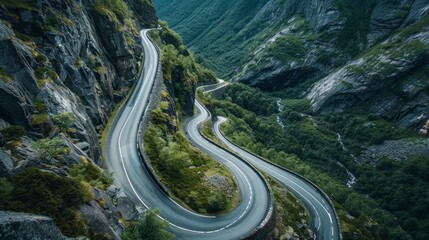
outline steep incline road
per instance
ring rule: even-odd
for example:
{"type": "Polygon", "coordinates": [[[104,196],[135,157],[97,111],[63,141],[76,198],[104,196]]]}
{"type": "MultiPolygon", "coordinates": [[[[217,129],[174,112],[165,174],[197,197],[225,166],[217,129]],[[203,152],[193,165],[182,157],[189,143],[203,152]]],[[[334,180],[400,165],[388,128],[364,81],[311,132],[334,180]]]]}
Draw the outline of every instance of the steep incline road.
{"type": "Polygon", "coordinates": [[[224,239],[237,239],[257,228],[265,218],[269,210],[269,202],[270,196],[264,182],[255,171],[234,157],[206,142],[195,131],[199,121],[208,117],[202,110],[200,115],[187,122],[192,126],[192,130],[189,134],[196,144],[206,152],[226,165],[233,173],[240,188],[241,202],[237,209],[227,215],[217,216],[202,216],[189,211],[178,205],[163,192],[149,175],[138,154],[137,142],[139,121],[145,112],[158,67],[159,57],[155,47],[146,36],[148,29],[140,32],[145,54],[145,65],[136,88],[115,119],[109,131],[105,146],[105,155],[107,159],[107,166],[109,170],[114,172],[115,184],[123,189],[134,202],[147,208],[161,208],[163,217],[170,222],[172,231],[181,239],[203,239],[207,240],[224,239]]]}

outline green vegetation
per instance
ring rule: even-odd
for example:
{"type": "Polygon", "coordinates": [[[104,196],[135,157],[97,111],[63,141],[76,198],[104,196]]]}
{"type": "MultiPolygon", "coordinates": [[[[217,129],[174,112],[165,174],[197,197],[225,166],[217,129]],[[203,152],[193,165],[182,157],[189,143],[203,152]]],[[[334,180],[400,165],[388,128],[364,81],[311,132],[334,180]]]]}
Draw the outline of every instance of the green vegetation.
{"type": "MultiPolygon", "coordinates": [[[[95,0],[92,5],[92,9],[99,14],[108,16],[111,19],[121,25],[116,31],[124,31],[127,26],[134,35],[138,35],[138,33],[134,20],[132,19],[133,15],[127,3],[122,0],[95,0]]],[[[133,41],[127,37],[128,43],[132,45],[133,41]]]]}
{"type": "Polygon", "coordinates": [[[8,8],[10,8],[25,9],[33,11],[37,11],[36,10],[32,5],[33,1],[31,0],[3,0],[0,2],[0,6],[8,8]]]}
{"type": "Polygon", "coordinates": [[[165,22],[161,22],[163,29],[155,32],[151,32],[151,36],[162,48],[162,65],[166,91],[161,91],[161,101],[158,108],[152,111],[150,121],[151,123],[144,136],[144,143],[145,151],[149,157],[152,166],[160,177],[163,184],[167,187],[174,198],[192,210],[203,213],[218,213],[232,210],[238,202],[237,187],[233,178],[227,169],[194,147],[186,138],[179,124],[183,116],[191,115],[195,112],[192,99],[197,84],[214,83],[216,79],[214,75],[196,63],[192,54],[185,48],[179,35],[170,30],[165,22]],[[226,179],[225,185],[219,186],[210,182],[210,178],[216,175],[226,179]]]}
{"type": "Polygon", "coordinates": [[[275,42],[269,46],[267,51],[269,55],[267,56],[272,56],[286,63],[293,61],[301,61],[307,52],[304,42],[301,38],[294,35],[288,35],[277,38],[275,42]]]}
{"type": "Polygon", "coordinates": [[[93,187],[95,187],[106,190],[114,181],[112,175],[105,170],[99,168],[82,156],[80,164],[75,164],[69,167],[68,172],[69,177],[74,180],[83,184],[88,183],[93,187]]]}
{"type": "MultiPolygon", "coordinates": [[[[378,160],[374,168],[369,163],[365,164],[359,169],[360,177],[355,188],[359,191],[367,193],[371,197],[378,200],[381,207],[393,213],[404,230],[411,235],[413,239],[422,240],[429,238],[429,233],[425,230],[429,225],[429,220],[427,217],[429,213],[427,206],[429,199],[429,179],[428,175],[429,167],[427,158],[419,157],[411,157],[405,161],[400,162],[385,158],[378,160]]],[[[381,239],[389,239],[389,234],[388,229],[382,229],[381,235],[381,239]]]]}
{"type": "MultiPolygon", "coordinates": [[[[397,128],[396,126],[377,117],[353,113],[342,113],[320,117],[309,117],[309,104],[307,100],[292,99],[284,100],[285,109],[280,115],[286,127],[282,129],[277,123],[275,117],[276,110],[262,111],[262,109],[269,109],[269,105],[278,99],[251,88],[238,84],[230,84],[221,101],[206,96],[204,100],[214,106],[218,115],[225,116],[230,120],[222,126],[223,132],[236,143],[278,164],[294,171],[312,181],[322,188],[334,201],[339,214],[345,239],[353,237],[353,232],[360,232],[363,239],[410,239],[410,236],[397,226],[403,223],[396,220],[390,209],[381,203],[385,201],[374,194],[371,199],[363,196],[377,189],[374,179],[369,178],[363,173],[372,174],[375,170],[367,171],[366,168],[371,168],[368,164],[360,165],[356,164],[350,154],[358,155],[365,146],[379,143],[387,139],[396,139],[409,136],[408,132],[397,128]],[[341,162],[359,178],[355,190],[347,187],[345,183],[347,176],[343,168],[338,167],[337,162],[341,162]],[[344,151],[338,141],[336,131],[342,135],[344,143],[350,152],[344,151]],[[367,189],[358,187],[363,179],[371,179],[369,184],[364,185],[367,189]],[[253,101],[259,101],[259,104],[245,104],[253,101]],[[240,94],[243,101],[235,101],[240,94]],[[347,217],[350,213],[354,218],[347,217]]],[[[394,176],[388,175],[376,175],[383,176],[385,180],[390,182],[393,188],[398,187],[397,195],[401,186],[395,184],[394,176]]]]}
{"type": "Polygon", "coordinates": [[[94,10],[98,13],[102,15],[107,15],[113,19],[118,20],[118,17],[122,18],[129,18],[133,15],[127,4],[122,0],[95,0],[93,6],[92,6],[94,10]]]}
{"type": "Polygon", "coordinates": [[[44,26],[43,27],[48,31],[56,32],[60,31],[61,26],[67,25],[69,26],[73,26],[74,22],[66,16],[63,14],[50,7],[47,10],[46,14],[47,14],[44,26]]]}
{"type": "Polygon", "coordinates": [[[193,102],[191,102],[190,98],[194,93],[196,85],[199,84],[203,85],[217,82],[216,81],[216,76],[210,71],[198,64],[192,53],[187,50],[182,41],[180,36],[169,28],[166,23],[161,21],[160,23],[164,29],[151,32],[151,37],[157,44],[161,46],[163,75],[166,85],[175,90],[171,95],[173,95],[175,99],[177,111],[178,114],[191,115],[193,114],[193,102]]]}
{"type": "Polygon", "coordinates": [[[291,226],[294,230],[300,237],[302,239],[310,234],[305,230],[310,229],[311,220],[310,216],[304,207],[299,203],[295,196],[294,196],[283,187],[279,185],[273,181],[269,181],[274,195],[277,221],[277,225],[276,226],[279,231],[280,236],[286,233],[287,229],[284,227],[291,226]],[[306,221],[307,225],[302,225],[302,220],[306,221]]]}
{"type": "Polygon", "coordinates": [[[167,121],[169,117],[158,108],[151,113],[151,123],[144,137],[145,143],[145,150],[151,162],[151,164],[160,177],[162,182],[174,196],[184,202],[187,206],[195,211],[203,213],[217,213],[231,210],[234,207],[237,200],[236,189],[236,184],[228,170],[205,154],[194,148],[184,135],[182,131],[177,132],[169,130],[167,121]],[[206,178],[215,174],[226,176],[229,186],[214,186],[208,183],[206,178]]]}
{"type": "Polygon", "coordinates": [[[48,114],[34,114],[32,120],[32,124],[36,125],[48,123],[49,122],[49,118],[48,114]]]}
{"type": "Polygon", "coordinates": [[[0,69],[0,80],[2,80],[6,82],[7,83],[9,83],[13,81],[14,80],[12,76],[11,76],[7,73],[1,68],[0,69]]]}
{"type": "Polygon", "coordinates": [[[77,211],[80,206],[83,202],[84,193],[79,183],[67,178],[60,177],[53,173],[45,172],[35,168],[29,168],[23,170],[17,174],[7,179],[0,179],[0,205],[2,210],[21,212],[26,212],[36,214],[46,215],[52,217],[62,233],[67,236],[74,237],[80,236],[85,234],[85,225],[77,211]]]}
{"type": "MultiPolygon", "coordinates": [[[[163,54],[162,62],[164,78],[168,81],[181,81],[185,83],[197,83],[203,85],[217,82],[216,81],[216,77],[214,73],[198,64],[194,56],[184,45],[180,35],[168,28],[167,22],[160,21],[160,24],[163,30],[151,32],[151,36],[157,44],[162,46],[162,56],[163,54]]],[[[189,89],[178,89],[177,93],[181,94],[180,90],[184,90],[189,94],[189,89]]]]}
{"type": "Polygon", "coordinates": [[[75,118],[74,114],[70,112],[63,112],[53,117],[53,119],[54,123],[58,126],[61,131],[66,132],[70,129],[75,122],[76,119],[75,118]]]}
{"type": "Polygon", "coordinates": [[[69,149],[66,145],[65,141],[61,138],[60,137],[56,137],[51,139],[47,138],[41,139],[37,141],[32,143],[32,148],[34,148],[35,149],[37,154],[42,160],[46,160],[50,161],[54,158],[58,160],[61,160],[61,155],[64,154],[68,153],[69,149]]]}
{"type": "Polygon", "coordinates": [[[164,220],[159,219],[157,216],[160,212],[159,209],[148,209],[145,213],[144,217],[137,221],[130,224],[126,229],[122,236],[122,239],[127,240],[173,240],[175,239],[174,235],[167,231],[168,227],[169,227],[168,223],[164,220]]]}
{"type": "Polygon", "coordinates": [[[58,77],[58,74],[54,71],[51,69],[47,67],[40,67],[35,70],[35,74],[37,81],[38,79],[38,84],[39,88],[43,87],[46,83],[53,83],[55,79],[59,78],[58,77]]]}
{"type": "Polygon", "coordinates": [[[268,36],[262,37],[261,31],[270,24],[266,21],[261,21],[258,19],[253,19],[256,13],[263,7],[267,0],[257,1],[240,0],[236,1],[218,0],[214,2],[207,0],[194,0],[190,1],[182,1],[175,3],[171,2],[159,3],[161,1],[154,1],[155,5],[158,5],[157,12],[160,17],[168,21],[175,30],[185,37],[184,42],[195,51],[201,59],[207,59],[202,63],[223,76],[233,73],[238,64],[244,62],[248,57],[260,43],[261,38],[266,39],[268,36]]]}
{"type": "Polygon", "coordinates": [[[26,132],[24,127],[23,127],[19,125],[12,125],[10,126],[5,128],[1,130],[0,131],[7,141],[16,141],[20,140],[21,137],[25,135],[26,132]]]}

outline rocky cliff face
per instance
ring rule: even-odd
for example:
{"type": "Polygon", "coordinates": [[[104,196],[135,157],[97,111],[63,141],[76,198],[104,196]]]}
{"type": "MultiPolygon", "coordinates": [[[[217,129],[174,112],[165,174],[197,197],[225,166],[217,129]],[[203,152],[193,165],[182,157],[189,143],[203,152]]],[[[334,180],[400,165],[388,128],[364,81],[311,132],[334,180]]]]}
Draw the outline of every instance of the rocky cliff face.
{"type": "Polygon", "coordinates": [[[415,128],[421,125],[428,116],[429,108],[429,72],[427,66],[429,58],[429,45],[428,38],[429,24],[428,17],[429,1],[400,1],[396,3],[381,1],[375,7],[370,19],[370,31],[367,37],[367,49],[353,59],[316,82],[312,87],[307,96],[311,101],[314,111],[325,113],[350,109],[357,109],[375,114],[396,122],[400,126],[406,128],[415,128]]]}
{"type": "MultiPolygon", "coordinates": [[[[39,0],[31,1],[0,1],[0,131],[14,129],[7,136],[0,133],[0,177],[8,177],[27,167],[35,167],[67,177],[67,169],[72,164],[87,160],[101,166],[102,162],[99,139],[115,105],[125,97],[134,83],[141,64],[142,48],[137,30],[146,27],[155,27],[158,21],[151,0],[120,0],[116,1],[94,0],[39,0]],[[43,138],[60,138],[67,150],[64,154],[43,160],[36,152],[33,143],[43,138]],[[54,117],[66,112],[71,113],[75,120],[70,128],[62,130],[55,124],[54,117]],[[15,125],[23,126],[22,135],[19,128],[11,128],[15,125]]],[[[94,195],[95,199],[82,206],[80,213],[85,219],[88,228],[96,233],[107,234],[118,240],[125,226],[118,219],[134,220],[138,215],[135,207],[119,189],[105,192],[91,187],[89,196],[94,195]]],[[[0,216],[9,220],[0,226],[0,230],[9,229],[13,230],[0,233],[0,238],[15,239],[64,239],[50,218],[19,215],[8,213],[0,216]]]]}
{"type": "Polygon", "coordinates": [[[216,20],[207,25],[207,20],[197,21],[207,3],[196,4],[191,1],[183,1],[195,6],[187,11],[180,7],[186,3],[175,3],[180,6],[175,10],[171,8],[172,3],[154,0],[160,11],[160,16],[170,20],[174,15],[176,20],[171,22],[172,27],[184,35],[184,40],[198,53],[207,58],[208,65],[218,65],[217,70],[237,81],[269,91],[273,91],[284,98],[309,98],[315,112],[324,113],[347,110],[353,108],[379,115],[396,122],[402,127],[414,127],[419,116],[428,112],[427,72],[426,67],[428,50],[426,39],[428,22],[429,0],[408,0],[398,1],[376,0],[352,1],[321,0],[309,1],[255,1],[235,4],[247,7],[246,16],[242,11],[236,10],[231,6],[224,10],[217,5],[221,0],[209,5],[214,14],[220,14],[216,20]],[[194,18],[180,18],[185,12],[194,18]],[[232,18],[232,12],[241,18],[232,18]],[[202,32],[197,29],[207,29],[202,32]]]}
{"type": "Polygon", "coordinates": [[[41,0],[21,5],[17,3],[1,3],[0,16],[0,51],[3,56],[0,61],[1,70],[0,93],[0,117],[11,124],[23,125],[30,131],[38,132],[42,125],[52,125],[51,116],[63,112],[72,112],[76,118],[74,138],[78,141],[89,143],[89,155],[100,164],[100,150],[97,135],[104,126],[115,104],[124,97],[133,83],[138,69],[141,50],[136,29],[156,23],[156,17],[152,8],[143,8],[138,1],[130,1],[135,16],[139,15],[139,20],[130,16],[122,16],[118,14],[103,13],[104,8],[97,5],[99,1],[71,1],[41,0]],[[43,114],[45,119],[41,122],[34,119],[43,114]],[[46,109],[42,110],[36,106],[44,105],[46,109]]]}
{"type": "Polygon", "coordinates": [[[0,212],[0,239],[45,239],[60,240],[69,239],[62,235],[60,231],[55,225],[52,219],[47,217],[34,215],[17,213],[7,212],[0,212]]]}

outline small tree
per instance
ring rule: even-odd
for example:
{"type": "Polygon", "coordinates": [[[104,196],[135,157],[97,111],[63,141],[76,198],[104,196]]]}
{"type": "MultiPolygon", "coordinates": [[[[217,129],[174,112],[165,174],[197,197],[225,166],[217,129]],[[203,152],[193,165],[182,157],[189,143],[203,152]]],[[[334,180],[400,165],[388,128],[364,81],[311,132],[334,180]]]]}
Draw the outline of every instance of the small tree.
{"type": "Polygon", "coordinates": [[[19,125],[12,125],[10,126],[5,128],[1,130],[0,131],[3,135],[7,141],[13,140],[16,141],[20,139],[21,137],[25,135],[25,128],[19,125]]]}
{"type": "Polygon", "coordinates": [[[46,160],[50,160],[53,158],[57,158],[61,156],[59,155],[66,153],[67,147],[65,147],[65,141],[58,137],[56,137],[52,139],[44,138],[46,139],[41,139],[36,142],[32,143],[32,147],[36,150],[38,156],[43,159],[46,160]]]}
{"type": "Polygon", "coordinates": [[[5,178],[0,178],[0,209],[5,209],[5,208],[9,202],[11,197],[11,193],[13,190],[13,185],[5,178]]]}
{"type": "Polygon", "coordinates": [[[226,208],[227,203],[227,199],[225,195],[224,194],[219,192],[215,192],[214,194],[207,198],[208,206],[208,211],[213,212],[217,212],[222,210],[226,208]]]}
{"type": "Polygon", "coordinates": [[[131,223],[122,236],[122,239],[127,240],[172,240],[176,237],[171,233],[167,231],[168,227],[169,227],[168,223],[164,220],[159,219],[157,215],[160,213],[159,209],[148,209],[145,214],[144,217],[137,221],[131,223]]]}
{"type": "Polygon", "coordinates": [[[75,116],[70,112],[63,112],[53,117],[53,120],[56,125],[60,128],[60,130],[64,132],[68,130],[75,122],[75,116]]]}

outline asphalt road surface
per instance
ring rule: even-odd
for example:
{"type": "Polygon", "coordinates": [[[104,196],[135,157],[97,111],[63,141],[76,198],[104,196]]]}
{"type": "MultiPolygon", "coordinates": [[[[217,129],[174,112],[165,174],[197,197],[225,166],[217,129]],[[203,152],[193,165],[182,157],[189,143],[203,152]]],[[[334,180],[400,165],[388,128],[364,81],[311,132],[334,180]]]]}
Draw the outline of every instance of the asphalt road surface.
{"type": "Polygon", "coordinates": [[[220,131],[220,125],[228,120],[220,116],[214,126],[214,130],[217,137],[232,150],[255,166],[275,179],[283,185],[297,197],[310,213],[313,225],[313,230],[315,233],[317,239],[332,239],[336,240],[341,238],[335,211],[325,197],[308,182],[292,173],[274,165],[243,149],[230,142],[220,131]]]}
{"type": "Polygon", "coordinates": [[[197,125],[207,117],[207,112],[200,106],[200,114],[186,122],[188,135],[193,143],[222,163],[233,173],[240,189],[240,204],[235,210],[228,214],[220,216],[204,216],[185,209],[177,204],[162,191],[148,172],[139,155],[137,145],[138,129],[141,118],[145,112],[155,79],[159,57],[155,47],[150,41],[146,35],[149,30],[142,30],[140,33],[145,54],[144,68],[135,89],[114,120],[107,136],[104,151],[108,169],[114,173],[115,185],[123,189],[128,196],[138,205],[145,208],[161,208],[160,218],[166,219],[170,223],[172,232],[180,239],[238,239],[255,229],[264,221],[270,209],[270,194],[262,178],[250,167],[232,155],[205,141],[198,132],[197,125]]]}

